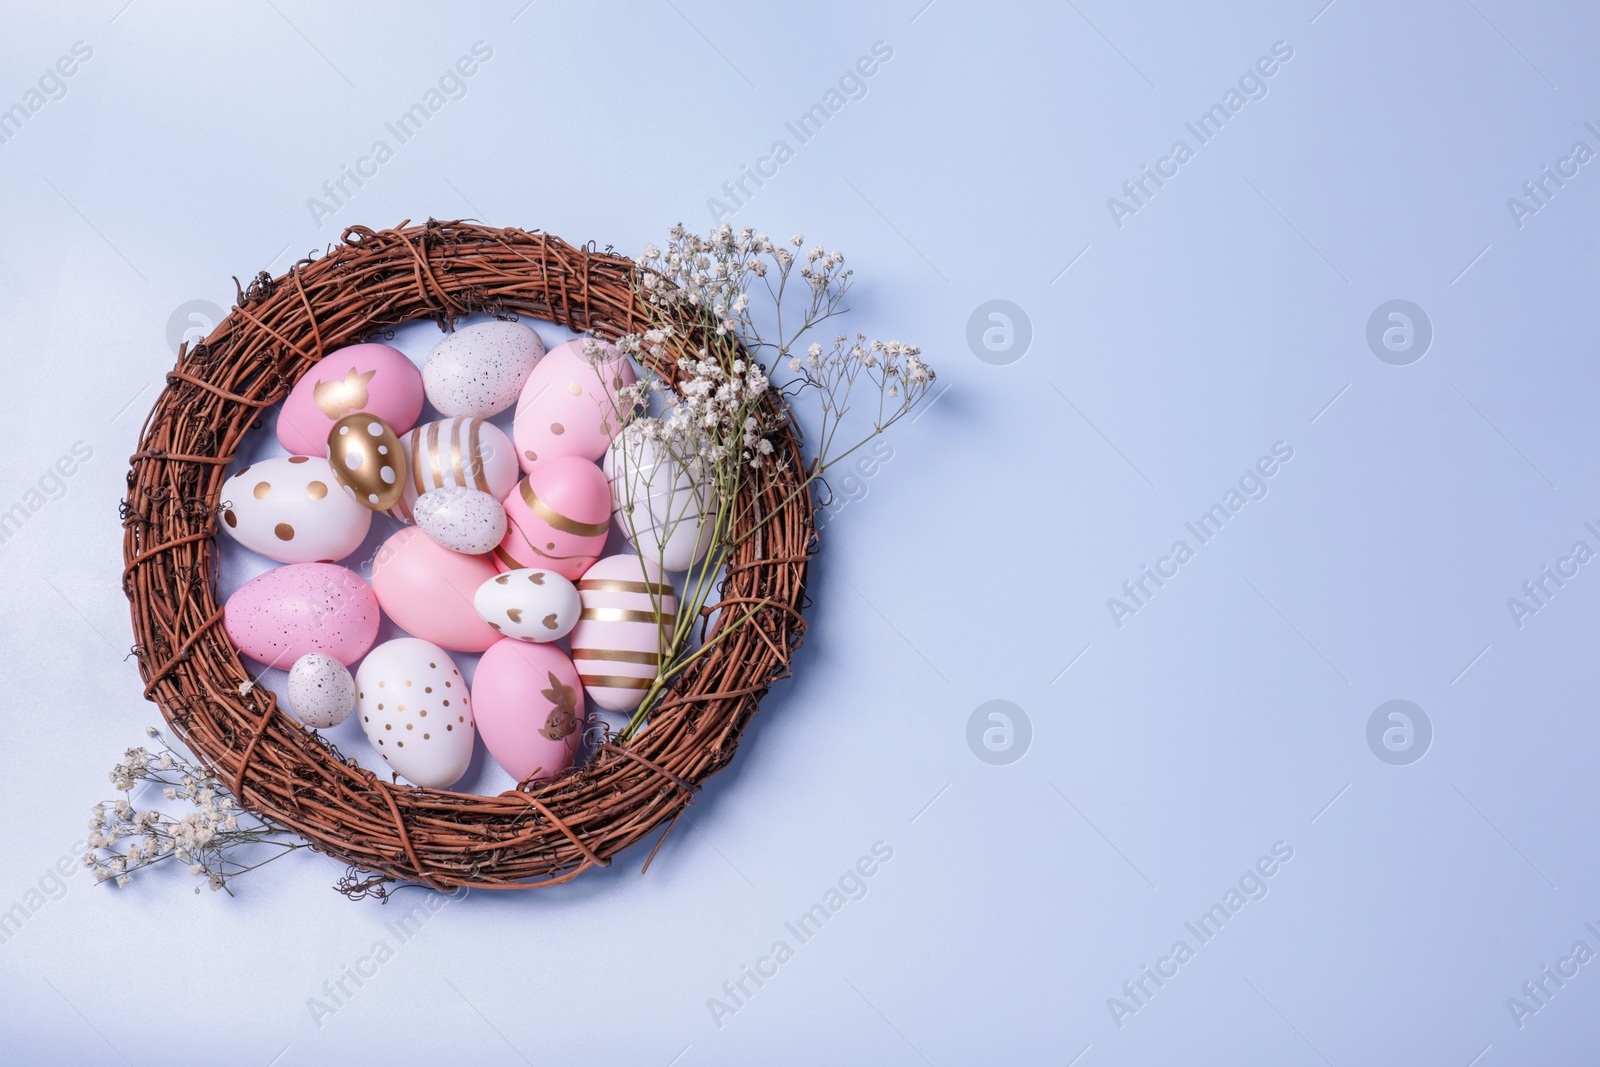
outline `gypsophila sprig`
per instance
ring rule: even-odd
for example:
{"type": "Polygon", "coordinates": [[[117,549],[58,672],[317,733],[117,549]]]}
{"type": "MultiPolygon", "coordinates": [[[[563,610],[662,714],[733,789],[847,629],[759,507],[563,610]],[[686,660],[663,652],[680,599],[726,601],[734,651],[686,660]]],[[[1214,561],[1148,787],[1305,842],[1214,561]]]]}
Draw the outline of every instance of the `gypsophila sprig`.
{"type": "MultiPolygon", "coordinates": [[[[807,492],[829,469],[912,411],[936,378],[915,344],[836,335],[829,346],[801,339],[843,311],[853,276],[842,253],[793,235],[785,245],[748,229],[736,232],[726,223],[705,237],[690,232],[680,223],[671,230],[665,248],[647,244],[639,261],[638,296],[652,317],[647,329],[620,338],[616,344],[644,369],[639,381],[619,392],[617,417],[626,423],[618,450],[630,498],[619,502],[618,518],[643,556],[648,557],[638,522],[642,512],[626,464],[637,462],[651,506],[666,498],[671,514],[648,516],[656,527],[695,522],[710,546],[686,579],[675,630],[663,639],[657,676],[620,738],[636,733],[671,679],[710,647],[690,650],[690,640],[728,554],[743,538],[758,536],[768,516],[749,513],[759,494],[745,492],[748,480],[764,477],[775,453],[770,436],[804,397],[816,402],[818,426],[806,428],[816,448],[797,492],[807,492]],[[860,388],[869,391],[869,421],[850,417],[860,388]],[[774,382],[779,382],[789,405],[767,403],[774,382]]],[[[714,638],[721,641],[754,616],[759,604],[714,638]]]]}
{"type": "Polygon", "coordinates": [[[182,865],[212,890],[228,890],[229,880],[293,851],[311,846],[288,830],[243,811],[218,779],[170,746],[155,726],[145,729],[158,748],[131,747],[109,774],[112,786],[124,794],[121,800],[99,803],[92,808],[84,865],[95,871],[96,881],[128,886],[134,872],[167,861],[182,865]],[[155,806],[140,808],[133,802],[159,799],[178,812],[155,806]]]}

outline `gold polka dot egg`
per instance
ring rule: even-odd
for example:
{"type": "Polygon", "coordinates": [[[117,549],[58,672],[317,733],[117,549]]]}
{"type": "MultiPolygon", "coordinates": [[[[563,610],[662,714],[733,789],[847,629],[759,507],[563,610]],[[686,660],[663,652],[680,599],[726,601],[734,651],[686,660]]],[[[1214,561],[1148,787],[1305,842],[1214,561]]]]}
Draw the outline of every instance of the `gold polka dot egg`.
{"type": "Polygon", "coordinates": [[[383,419],[366,412],[357,412],[343,417],[335,422],[328,435],[329,463],[336,478],[363,507],[376,511],[388,510],[402,499],[406,486],[407,464],[405,453],[397,435],[383,419]]]}
{"type": "Polygon", "coordinates": [[[438,789],[449,788],[465,773],[472,759],[476,728],[467,684],[450,656],[438,646],[421,638],[394,638],[375,647],[362,662],[356,674],[357,709],[363,733],[392,769],[415,785],[438,789]]]}
{"type": "Polygon", "coordinates": [[[224,504],[219,527],[243,546],[277,562],[289,564],[338,561],[358,549],[368,532],[373,514],[340,489],[330,462],[319,457],[291,456],[263,460],[243,468],[225,481],[220,495],[224,504]]]}

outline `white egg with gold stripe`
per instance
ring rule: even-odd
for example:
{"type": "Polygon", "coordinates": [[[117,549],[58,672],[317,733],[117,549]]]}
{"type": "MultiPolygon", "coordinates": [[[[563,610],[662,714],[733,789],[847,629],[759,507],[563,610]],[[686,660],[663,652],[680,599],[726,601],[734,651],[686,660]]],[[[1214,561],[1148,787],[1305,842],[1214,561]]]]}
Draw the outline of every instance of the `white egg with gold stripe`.
{"type": "Polygon", "coordinates": [[[629,711],[637,707],[659,670],[668,640],[676,624],[677,598],[672,587],[654,564],[635,555],[615,555],[597,561],[576,583],[583,610],[571,635],[572,656],[587,693],[602,708],[613,711],[629,711]]]}
{"type": "Polygon", "coordinates": [[[408,463],[408,478],[402,498],[387,514],[406,523],[414,522],[413,508],[418,497],[432,489],[450,487],[466,487],[488,493],[497,500],[503,500],[515,486],[522,473],[512,443],[503,431],[485,420],[471,417],[458,417],[439,420],[417,427],[401,439],[408,463]]]}

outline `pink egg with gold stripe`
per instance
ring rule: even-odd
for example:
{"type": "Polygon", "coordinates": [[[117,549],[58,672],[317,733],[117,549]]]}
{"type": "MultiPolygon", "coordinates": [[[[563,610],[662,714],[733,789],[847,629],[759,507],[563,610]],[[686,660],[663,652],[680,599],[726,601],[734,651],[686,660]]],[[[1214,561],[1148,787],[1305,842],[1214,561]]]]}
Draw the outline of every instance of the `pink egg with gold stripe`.
{"type": "Polygon", "coordinates": [[[490,554],[500,572],[533,567],[552,571],[575,581],[594,563],[604,548],[609,530],[611,502],[609,482],[596,463],[576,457],[562,457],[544,464],[519,482],[503,502],[509,527],[503,540],[490,554]]]}
{"type": "Polygon", "coordinates": [[[596,562],[577,583],[582,609],[579,621],[570,636],[572,658],[587,692],[600,707],[613,711],[629,711],[637,707],[658,673],[676,622],[677,599],[672,587],[654,563],[633,555],[614,555],[596,562]]]}
{"type": "Polygon", "coordinates": [[[466,487],[489,493],[498,500],[503,499],[515,486],[520,470],[511,441],[499,428],[479,418],[459,417],[434,421],[418,427],[402,437],[402,447],[407,459],[408,475],[404,492],[400,500],[387,514],[408,524],[414,521],[413,508],[418,497],[432,489],[452,487],[466,487]]]}

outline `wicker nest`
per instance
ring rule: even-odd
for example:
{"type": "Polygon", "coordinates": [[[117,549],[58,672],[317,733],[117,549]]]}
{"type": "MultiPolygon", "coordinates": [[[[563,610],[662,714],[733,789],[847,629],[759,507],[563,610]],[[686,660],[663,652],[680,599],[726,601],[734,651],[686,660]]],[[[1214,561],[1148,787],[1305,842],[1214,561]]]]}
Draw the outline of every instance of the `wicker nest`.
{"type": "MultiPolygon", "coordinates": [[[[261,273],[239,296],[236,307],[204,342],[183,350],[148,418],[131,465],[123,508],[125,572],[144,690],[174,730],[246,808],[290,829],[353,868],[339,888],[352,895],[383,890],[387,881],[422,882],[437,888],[520,889],[565,883],[678,818],[705,779],[731,762],[740,734],[772,681],[785,676],[804,631],[805,583],[815,535],[812,496],[801,489],[804,466],[798,433],[787,419],[773,441],[780,463],[751,479],[739,513],[769,519],[732,551],[717,601],[706,609],[711,635],[755,608],[752,619],[685,670],[654,709],[647,729],[626,744],[597,738],[585,762],[559,778],[489,797],[411,787],[361,767],[279,710],[272,691],[249,685],[251,676],[224,634],[217,595],[216,519],[225,471],[247,432],[323,354],[408,320],[428,317],[443,326],[470,312],[539,318],[609,339],[645,327],[645,309],[635,300],[635,265],[625,257],[572,246],[548,234],[431,221],[382,231],[352,226],[324,257],[303,260],[278,279],[261,273]]],[[[653,369],[669,379],[677,376],[674,354],[653,369]]],[[[776,416],[785,402],[775,389],[766,394],[776,416]]]]}

